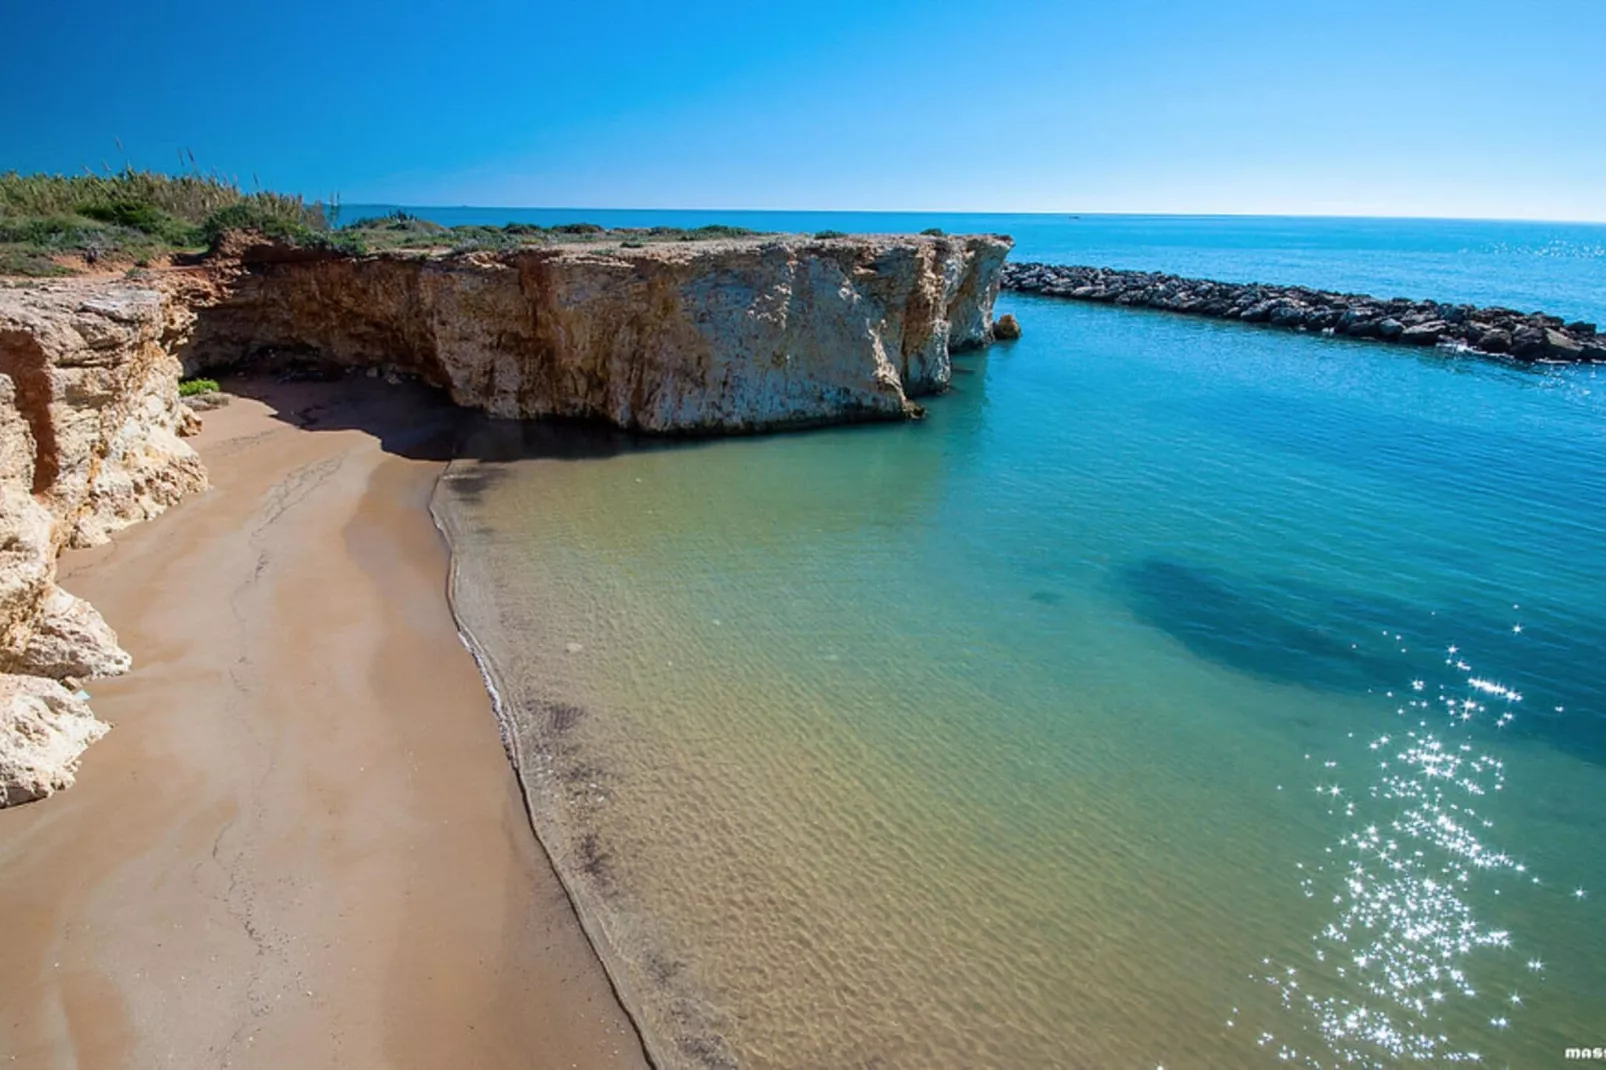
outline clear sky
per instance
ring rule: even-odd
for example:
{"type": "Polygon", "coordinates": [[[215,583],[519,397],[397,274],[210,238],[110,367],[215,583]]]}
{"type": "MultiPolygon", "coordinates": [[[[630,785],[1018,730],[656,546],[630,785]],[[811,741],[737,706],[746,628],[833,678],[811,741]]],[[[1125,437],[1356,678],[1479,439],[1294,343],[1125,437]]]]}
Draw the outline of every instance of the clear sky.
{"type": "Polygon", "coordinates": [[[547,3],[279,0],[269,4],[186,0],[0,0],[8,54],[0,69],[0,169],[71,171],[121,161],[114,138],[137,166],[173,167],[179,147],[249,184],[364,202],[538,206],[1372,214],[1606,220],[1606,0],[1328,0],[1096,0],[991,4],[953,0],[813,0],[688,4],[599,0],[547,3]]]}

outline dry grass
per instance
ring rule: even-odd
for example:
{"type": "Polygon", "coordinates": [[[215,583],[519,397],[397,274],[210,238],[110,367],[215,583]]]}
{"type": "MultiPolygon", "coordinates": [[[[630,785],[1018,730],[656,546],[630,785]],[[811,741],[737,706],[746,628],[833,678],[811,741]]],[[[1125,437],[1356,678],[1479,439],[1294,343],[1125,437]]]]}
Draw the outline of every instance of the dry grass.
{"type": "Polygon", "coordinates": [[[120,171],[66,175],[0,173],[0,273],[40,275],[70,273],[66,263],[141,262],[175,252],[203,248],[228,228],[252,227],[282,240],[304,243],[326,242],[332,213],[321,203],[269,191],[246,193],[233,181],[197,170],[175,175],[126,167],[120,171]]]}

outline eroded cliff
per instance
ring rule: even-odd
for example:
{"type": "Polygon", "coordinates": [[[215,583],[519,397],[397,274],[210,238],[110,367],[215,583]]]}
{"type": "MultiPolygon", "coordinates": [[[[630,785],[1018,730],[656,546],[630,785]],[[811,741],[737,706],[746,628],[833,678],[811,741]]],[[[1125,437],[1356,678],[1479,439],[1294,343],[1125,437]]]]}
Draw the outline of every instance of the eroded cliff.
{"type": "Polygon", "coordinates": [[[63,680],[125,672],[131,661],[95,608],[56,586],[56,557],[62,549],[103,543],[114,530],[157,514],[184,495],[207,485],[199,458],[178,436],[193,419],[179,403],[177,384],[180,366],[172,353],[168,301],[156,292],[118,284],[71,283],[0,290],[0,805],[35,798],[70,784],[78,752],[106,730],[63,680]]]}
{"type": "Polygon", "coordinates": [[[198,268],[134,279],[0,286],[0,806],[39,797],[71,784],[80,752],[106,730],[85,703],[78,680],[126,671],[131,661],[94,608],[55,586],[57,554],[101,542],[120,527],[153,516],[207,484],[201,461],[181,438],[197,421],[177,396],[181,372],[248,366],[258,360],[289,357],[413,373],[447,390],[458,403],[504,417],[577,416],[651,432],[725,433],[917,415],[916,397],[944,390],[951,376],[950,352],[988,343],[1008,238],[775,238],[611,248],[551,246],[498,253],[353,257],[235,241],[239,253],[198,268]]]}
{"type": "Polygon", "coordinates": [[[219,302],[202,313],[183,360],[194,370],[232,366],[269,353],[305,353],[348,365],[391,364],[448,390],[457,403],[504,417],[558,416],[603,419],[626,428],[657,432],[738,432],[919,414],[913,398],[944,390],[951,376],[950,352],[991,341],[993,306],[1010,240],[997,237],[793,238],[624,247],[563,246],[474,255],[345,257],[260,248],[246,253],[243,271],[219,302]]]}

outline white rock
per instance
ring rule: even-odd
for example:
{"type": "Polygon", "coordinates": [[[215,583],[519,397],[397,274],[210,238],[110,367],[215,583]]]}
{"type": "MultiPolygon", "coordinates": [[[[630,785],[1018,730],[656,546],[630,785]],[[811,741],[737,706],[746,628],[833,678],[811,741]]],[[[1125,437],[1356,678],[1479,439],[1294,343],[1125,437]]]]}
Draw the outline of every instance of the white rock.
{"type": "Polygon", "coordinates": [[[109,727],[95,718],[86,702],[75,697],[56,681],[38,676],[0,675],[0,807],[31,801],[72,785],[82,750],[107,732],[109,727]]]}

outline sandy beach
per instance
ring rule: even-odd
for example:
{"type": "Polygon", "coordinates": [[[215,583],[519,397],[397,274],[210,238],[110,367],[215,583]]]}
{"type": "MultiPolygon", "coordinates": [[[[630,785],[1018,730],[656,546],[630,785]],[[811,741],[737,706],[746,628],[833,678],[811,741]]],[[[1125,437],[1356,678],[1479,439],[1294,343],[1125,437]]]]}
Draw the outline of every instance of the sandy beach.
{"type": "Polygon", "coordinates": [[[116,728],[86,754],[75,788],[39,803],[0,812],[0,870],[8,876],[0,914],[0,1061],[28,1067],[643,1067],[640,1045],[527,822],[477,668],[457,638],[445,596],[447,557],[426,505],[443,458],[438,443],[458,414],[420,390],[359,378],[337,383],[252,383],[232,405],[205,414],[205,430],[195,440],[215,487],[98,548],[62,558],[61,584],[100,608],[136,661],[131,675],[89,683],[96,713],[116,728]]]}

